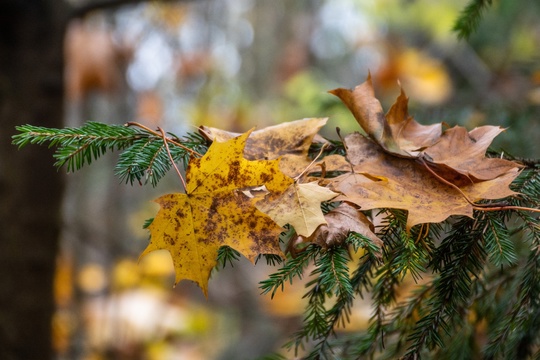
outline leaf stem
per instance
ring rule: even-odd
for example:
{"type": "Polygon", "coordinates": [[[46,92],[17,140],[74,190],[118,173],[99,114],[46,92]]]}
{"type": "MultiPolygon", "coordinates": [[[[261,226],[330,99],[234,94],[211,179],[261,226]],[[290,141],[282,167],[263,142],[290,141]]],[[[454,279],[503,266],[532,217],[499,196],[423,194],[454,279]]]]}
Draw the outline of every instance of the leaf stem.
{"type": "Polygon", "coordinates": [[[168,140],[164,131],[162,128],[158,127],[158,131],[160,131],[166,150],[173,167],[174,167],[179,177],[184,188],[184,190],[187,194],[187,186],[185,181],[178,168],[175,163],[170,151],[167,141],[168,140]]]}
{"type": "Polygon", "coordinates": [[[529,208],[525,207],[506,205],[498,206],[494,206],[487,204],[476,204],[470,200],[462,190],[456,185],[448,181],[437,174],[429,167],[423,158],[419,159],[425,168],[434,176],[439,180],[444,183],[456,189],[473,208],[473,209],[481,211],[489,211],[512,210],[519,210],[536,212],[540,212],[540,209],[529,208]]]}
{"type": "Polygon", "coordinates": [[[490,211],[511,210],[519,210],[535,212],[540,213],[540,209],[531,208],[525,207],[508,205],[496,206],[492,207],[487,204],[486,205],[488,206],[477,207],[479,206],[475,205],[472,207],[476,210],[483,211],[490,211]]]}
{"type": "Polygon", "coordinates": [[[481,205],[475,204],[471,201],[463,191],[456,185],[450,182],[443,178],[430,168],[427,164],[423,158],[419,158],[419,159],[424,167],[434,176],[440,181],[450,186],[458,191],[468,203],[474,207],[474,206],[478,206],[482,207],[481,205]]]}

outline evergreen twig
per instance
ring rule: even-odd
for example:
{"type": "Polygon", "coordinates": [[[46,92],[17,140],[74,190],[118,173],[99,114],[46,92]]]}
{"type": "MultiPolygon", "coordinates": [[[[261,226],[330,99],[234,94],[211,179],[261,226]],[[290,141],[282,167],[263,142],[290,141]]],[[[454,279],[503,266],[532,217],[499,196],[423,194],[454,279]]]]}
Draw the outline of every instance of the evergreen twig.
{"type": "MultiPolygon", "coordinates": [[[[21,148],[29,144],[47,144],[51,147],[57,147],[53,157],[56,159],[55,166],[59,167],[66,166],[68,172],[73,172],[80,169],[103,155],[108,151],[121,151],[115,170],[121,181],[132,184],[137,181],[141,185],[150,182],[154,187],[159,181],[170,169],[172,165],[162,134],[135,123],[129,123],[131,126],[105,124],[96,122],[89,122],[78,128],[67,128],[61,129],[47,128],[30,125],[18,126],[19,134],[13,136],[13,143],[21,148]]],[[[166,137],[166,142],[171,145],[169,153],[174,161],[181,161],[186,168],[189,156],[199,156],[207,150],[206,140],[197,134],[187,134],[185,139],[173,138],[166,137]]]]}
{"type": "Polygon", "coordinates": [[[456,32],[459,39],[468,39],[471,35],[477,28],[479,24],[482,17],[482,13],[492,4],[492,0],[470,0],[466,6],[461,12],[453,27],[452,31],[456,32]]]}

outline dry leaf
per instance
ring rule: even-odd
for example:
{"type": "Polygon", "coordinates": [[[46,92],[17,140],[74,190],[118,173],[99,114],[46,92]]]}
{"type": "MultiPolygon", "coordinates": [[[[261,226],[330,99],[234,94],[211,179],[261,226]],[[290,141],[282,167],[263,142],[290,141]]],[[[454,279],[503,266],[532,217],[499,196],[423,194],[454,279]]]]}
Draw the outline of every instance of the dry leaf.
{"type": "MultiPolygon", "coordinates": [[[[253,131],[247,140],[244,152],[244,157],[249,160],[272,160],[284,155],[302,155],[307,156],[309,148],[315,136],[318,132],[327,122],[328,118],[308,118],[299,120],[287,122],[253,131]]],[[[214,140],[222,142],[238,136],[239,134],[211,127],[202,126],[200,129],[202,134],[210,140],[214,140]]]]}
{"type": "MultiPolygon", "coordinates": [[[[347,156],[354,168],[354,172],[330,179],[330,188],[343,194],[334,200],[348,201],[357,204],[364,210],[379,208],[393,208],[408,210],[407,229],[417,224],[440,222],[452,215],[461,215],[472,216],[473,208],[456,189],[440,181],[419,163],[411,159],[401,158],[387,154],[375,143],[358,133],[348,135],[345,139],[347,150],[347,156]]],[[[518,174],[519,169],[515,168],[499,178],[493,180],[476,183],[470,183],[460,189],[473,200],[502,198],[515,194],[507,187],[518,174]]]]}
{"type": "MultiPolygon", "coordinates": [[[[311,161],[308,157],[309,148],[313,142],[324,142],[325,140],[316,133],[326,124],[328,118],[305,118],[307,119],[298,120],[264,128],[253,132],[248,139],[246,145],[244,152],[245,158],[251,160],[270,160],[281,158],[280,168],[283,173],[291,177],[296,177],[301,173],[310,165],[311,161]]],[[[225,141],[238,135],[238,134],[215,128],[202,126],[199,131],[210,140],[225,141]]],[[[329,168],[329,172],[335,169],[329,168]]]]}
{"type": "Polygon", "coordinates": [[[404,151],[409,155],[418,156],[421,150],[434,144],[440,138],[442,131],[442,124],[422,125],[416,122],[408,113],[408,98],[402,88],[399,96],[386,115],[386,119],[392,131],[392,136],[400,149],[404,151]]]}
{"type": "Polygon", "coordinates": [[[283,194],[271,195],[262,200],[257,203],[257,208],[275,221],[278,225],[282,226],[289,224],[293,226],[297,234],[307,237],[311,235],[319,225],[326,224],[325,219],[321,210],[320,206],[322,202],[330,200],[338,195],[338,194],[324,187],[319,186],[316,182],[301,184],[294,182],[283,194]]]}
{"type": "Polygon", "coordinates": [[[387,152],[404,157],[417,157],[423,149],[433,144],[440,137],[442,130],[441,124],[437,124],[426,126],[418,124],[408,113],[408,100],[403,90],[401,92],[395,103],[385,116],[382,106],[375,96],[370,75],[367,80],[353,90],[339,88],[329,92],[334,95],[339,97],[352,113],[364,131],[387,152]]]}
{"type": "Polygon", "coordinates": [[[167,249],[172,255],[176,276],[176,283],[184,279],[194,280],[206,295],[210,273],[216,262],[217,251],[220,247],[226,245],[235,249],[253,262],[259,254],[272,254],[283,255],[279,246],[279,236],[282,230],[274,221],[254,207],[254,201],[242,192],[245,188],[263,185],[270,191],[283,192],[294,182],[279,171],[278,164],[279,160],[265,161],[248,161],[241,156],[246,142],[249,132],[223,143],[214,142],[202,159],[191,159],[186,174],[187,187],[186,194],[179,193],[162,196],[156,200],[161,208],[149,228],[151,235],[150,243],[141,256],[158,249],[167,249]]]}
{"type": "Polygon", "coordinates": [[[366,216],[349,204],[344,202],[324,216],[327,224],[320,225],[315,232],[310,237],[306,238],[302,237],[303,241],[313,242],[325,248],[342,244],[350,232],[355,232],[368,238],[376,245],[380,248],[383,246],[383,242],[374,232],[374,226],[366,217],[366,216]]]}
{"type": "Polygon", "coordinates": [[[441,165],[468,177],[475,181],[490,180],[502,175],[520,166],[514,162],[502,159],[494,158],[486,158],[485,154],[493,139],[504,130],[498,126],[484,126],[476,128],[469,132],[463,127],[456,126],[456,127],[446,130],[435,145],[431,146],[425,150],[426,159],[431,163],[438,165],[442,172],[446,170],[441,165]]]}

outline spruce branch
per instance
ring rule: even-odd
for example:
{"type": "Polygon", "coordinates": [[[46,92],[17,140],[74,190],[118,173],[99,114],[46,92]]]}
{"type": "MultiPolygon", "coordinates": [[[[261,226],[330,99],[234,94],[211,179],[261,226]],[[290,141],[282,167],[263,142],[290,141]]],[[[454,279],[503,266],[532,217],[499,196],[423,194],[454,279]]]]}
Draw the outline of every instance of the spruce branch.
{"type": "Polygon", "coordinates": [[[486,254],[481,241],[481,228],[480,224],[484,222],[483,213],[476,213],[476,219],[464,218],[454,224],[451,230],[436,251],[431,265],[439,271],[439,275],[434,281],[433,295],[427,301],[428,314],[419,320],[408,338],[411,344],[406,353],[404,359],[417,359],[425,348],[430,349],[444,346],[443,336],[449,334],[452,327],[460,324],[466,315],[471,294],[472,279],[477,278],[484,266],[486,254]]]}
{"type": "Polygon", "coordinates": [[[481,19],[483,13],[488,7],[492,5],[492,0],[470,0],[466,6],[461,12],[453,27],[452,31],[456,32],[459,39],[468,39],[471,35],[477,29],[481,19]]]}
{"type": "Polygon", "coordinates": [[[492,358],[502,355],[508,358],[526,358],[531,355],[533,348],[539,339],[538,330],[540,326],[538,322],[540,314],[540,259],[538,250],[540,246],[540,229],[537,220],[524,213],[517,214],[523,222],[522,231],[532,246],[526,264],[517,268],[516,277],[518,281],[517,285],[504,290],[512,294],[517,294],[515,298],[507,299],[500,302],[504,305],[504,312],[498,317],[502,320],[495,324],[493,331],[489,334],[489,340],[485,350],[486,358],[492,358]]]}
{"type": "Polygon", "coordinates": [[[234,262],[239,261],[241,255],[239,252],[232,248],[228,246],[221,246],[218,251],[217,260],[216,258],[217,263],[215,267],[215,269],[224,269],[226,266],[228,262],[231,267],[234,267],[234,262]]]}
{"type": "Polygon", "coordinates": [[[482,234],[485,244],[486,252],[488,253],[489,259],[495,266],[499,267],[505,265],[513,265],[517,260],[517,255],[514,248],[514,245],[510,238],[509,233],[503,218],[499,215],[499,216],[492,213],[486,213],[485,218],[486,220],[484,230],[482,234]]]}
{"type": "Polygon", "coordinates": [[[296,352],[310,341],[314,343],[310,352],[302,358],[307,359],[335,359],[338,349],[334,348],[337,340],[333,337],[337,328],[347,326],[356,294],[362,295],[362,290],[368,290],[371,286],[370,277],[374,266],[380,262],[379,254],[380,250],[370,239],[356,233],[350,233],[344,243],[351,246],[354,251],[363,248],[365,253],[359,260],[359,266],[351,275],[349,270],[350,256],[347,247],[337,246],[322,250],[314,259],[315,268],[310,275],[313,279],[305,286],[310,290],[303,296],[309,299],[304,316],[303,327],[295,333],[292,340],[284,346],[289,349],[294,348],[296,352]],[[330,308],[326,308],[329,299],[333,299],[334,303],[330,308]]]}
{"type": "Polygon", "coordinates": [[[85,164],[89,164],[94,160],[98,158],[110,150],[121,150],[127,148],[135,141],[144,137],[144,134],[133,129],[130,129],[120,125],[109,125],[96,122],[89,122],[79,128],[66,128],[60,129],[48,128],[30,125],[17,126],[15,129],[21,133],[13,136],[13,144],[21,148],[29,144],[34,144],[43,145],[48,143],[50,147],[58,147],[54,156],[56,160],[55,166],[60,167],[66,165],[68,173],[81,169],[85,164]]]}
{"type": "Polygon", "coordinates": [[[320,251],[320,247],[313,244],[311,244],[293,258],[292,257],[285,262],[282,268],[275,273],[271,274],[269,278],[260,282],[260,288],[263,294],[271,293],[271,297],[273,298],[278,289],[284,290],[285,283],[287,282],[291,283],[295,277],[302,278],[305,269],[309,263],[320,251]]]}
{"type": "Polygon", "coordinates": [[[140,185],[150,182],[154,187],[159,181],[170,169],[174,161],[181,161],[186,168],[190,156],[199,156],[207,150],[206,140],[197,134],[188,134],[184,140],[175,136],[167,137],[157,132],[137,123],[128,123],[129,126],[119,125],[111,125],[95,122],[89,122],[78,128],[53,129],[29,125],[20,126],[16,128],[20,133],[13,137],[13,143],[21,148],[29,144],[47,145],[56,148],[54,155],[56,167],[66,166],[69,173],[80,169],[110,151],[121,151],[115,170],[121,181],[132,184],[137,181],[140,185]],[[168,152],[167,145],[171,145],[168,152]]]}

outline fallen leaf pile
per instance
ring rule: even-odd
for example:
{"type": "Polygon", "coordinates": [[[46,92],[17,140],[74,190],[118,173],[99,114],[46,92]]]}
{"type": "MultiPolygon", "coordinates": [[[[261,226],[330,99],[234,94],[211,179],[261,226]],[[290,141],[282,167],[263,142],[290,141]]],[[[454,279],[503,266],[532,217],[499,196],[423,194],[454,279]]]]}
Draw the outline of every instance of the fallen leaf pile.
{"type": "Polygon", "coordinates": [[[453,215],[472,216],[477,201],[503,198],[515,194],[508,187],[520,172],[520,165],[511,161],[486,157],[485,153],[492,140],[504,130],[496,126],[483,126],[470,131],[458,126],[444,130],[443,123],[425,126],[418,123],[408,113],[408,99],[403,89],[391,109],[385,114],[380,103],[375,97],[370,77],[353,90],[337,89],[329,92],[339,97],[350,110],[367,136],[355,132],[342,138],[346,154],[311,159],[308,155],[313,142],[327,142],[317,134],[327,122],[327,118],[313,118],[294,121],[243,134],[237,134],[214,128],[201,127],[200,132],[213,143],[203,158],[192,158],[186,172],[186,192],[165,195],[155,200],[161,207],[150,227],[151,241],[142,255],[157,249],[166,249],[172,254],[177,282],[186,278],[196,282],[206,295],[211,270],[215,266],[218,248],[229,245],[253,262],[259,254],[275,254],[284,256],[278,239],[286,224],[293,227],[298,237],[295,242],[313,242],[323,247],[340,246],[351,231],[369,238],[379,248],[383,245],[370,221],[361,211],[388,208],[408,211],[407,230],[418,224],[440,222],[453,215]],[[336,207],[324,216],[321,203],[336,202],[336,207]],[[330,171],[334,177],[325,176],[330,171]]]}

